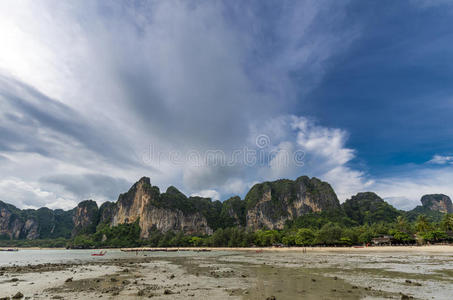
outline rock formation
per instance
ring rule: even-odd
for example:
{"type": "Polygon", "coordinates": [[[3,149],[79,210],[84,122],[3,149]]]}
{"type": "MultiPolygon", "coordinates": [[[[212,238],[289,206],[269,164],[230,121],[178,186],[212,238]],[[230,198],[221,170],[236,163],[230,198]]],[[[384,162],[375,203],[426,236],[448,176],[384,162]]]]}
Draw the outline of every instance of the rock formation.
{"type": "Polygon", "coordinates": [[[442,194],[432,194],[428,195],[424,195],[421,199],[421,200],[423,207],[427,208],[433,211],[436,211],[444,213],[453,213],[453,207],[451,199],[447,196],[442,194]]]}
{"type": "Polygon", "coordinates": [[[96,202],[92,200],[86,200],[79,203],[77,207],[74,210],[72,219],[74,224],[74,227],[72,231],[72,236],[83,233],[94,233],[96,229],[96,225],[98,224],[99,214],[98,207],[96,202]]]}
{"type": "Polygon", "coordinates": [[[212,229],[208,226],[206,218],[200,213],[186,206],[187,198],[174,187],[170,187],[165,194],[160,194],[159,188],[151,185],[149,178],[144,177],[135,183],[128,192],[120,195],[116,205],[116,209],[112,221],[113,226],[124,223],[132,223],[138,220],[141,231],[141,238],[147,238],[152,230],[157,230],[163,232],[172,231],[181,231],[191,234],[208,234],[212,233],[212,229]]]}
{"type": "Polygon", "coordinates": [[[314,212],[320,212],[324,210],[340,208],[340,203],[335,193],[330,185],[315,178],[310,178],[306,176],[298,177],[295,181],[285,179],[272,182],[266,182],[254,185],[245,198],[247,208],[246,223],[248,227],[254,230],[262,228],[277,229],[282,229],[286,221],[296,218],[304,214],[314,212]]]}
{"type": "Polygon", "coordinates": [[[31,239],[44,238],[69,237],[73,224],[71,220],[72,211],[55,210],[51,210],[47,208],[41,208],[37,210],[31,209],[27,209],[21,210],[12,205],[0,201],[0,238],[19,239],[31,239]]]}
{"type": "Polygon", "coordinates": [[[0,239],[40,239],[63,237],[67,238],[82,234],[95,233],[97,228],[137,222],[140,228],[140,237],[146,239],[155,231],[163,232],[176,231],[188,234],[210,234],[219,228],[238,227],[245,227],[251,230],[266,229],[282,229],[287,222],[309,213],[328,212],[329,216],[335,218],[348,218],[352,225],[382,222],[392,222],[401,214],[411,221],[421,214],[426,214],[438,221],[444,213],[453,213],[453,207],[450,198],[444,195],[424,195],[421,200],[423,205],[407,212],[399,211],[372,192],[360,193],[340,204],[334,191],[329,184],[318,179],[302,176],[293,181],[285,179],[257,184],[252,187],[243,201],[238,195],[222,202],[200,197],[187,197],[175,187],[171,186],[162,194],[157,186],[152,186],[149,178],[143,177],[130,188],[128,192],[121,194],[116,202],[105,202],[99,208],[94,200],[86,200],[79,203],[76,208],[68,211],[50,209],[46,208],[21,210],[11,205],[0,201],[0,239]]]}
{"type": "Polygon", "coordinates": [[[111,224],[113,220],[114,215],[116,210],[116,204],[113,202],[111,202],[107,201],[102,204],[99,209],[99,223],[104,224],[111,224]]]}
{"type": "Polygon", "coordinates": [[[37,227],[36,222],[32,219],[28,219],[23,217],[20,213],[21,211],[12,205],[7,204],[1,201],[0,202],[0,234],[3,238],[8,237],[11,239],[17,239],[22,238],[33,239],[38,237],[37,231],[37,227]]]}

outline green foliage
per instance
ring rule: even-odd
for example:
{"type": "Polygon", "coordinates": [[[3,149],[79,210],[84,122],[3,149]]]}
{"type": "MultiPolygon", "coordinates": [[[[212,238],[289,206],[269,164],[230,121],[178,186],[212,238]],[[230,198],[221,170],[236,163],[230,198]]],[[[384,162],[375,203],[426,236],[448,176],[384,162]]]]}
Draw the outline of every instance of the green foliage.
{"type": "Polygon", "coordinates": [[[418,216],[423,215],[432,222],[437,222],[441,221],[444,215],[442,212],[432,210],[426,207],[422,206],[417,206],[417,207],[410,211],[404,213],[405,217],[408,221],[412,222],[417,220],[418,216]]]}
{"type": "Polygon", "coordinates": [[[141,245],[140,234],[139,219],[136,222],[128,224],[121,224],[111,227],[107,225],[100,226],[95,234],[82,234],[75,236],[73,240],[69,244],[69,248],[100,248],[113,247],[117,248],[124,247],[136,247],[141,245]]]}
{"type": "Polygon", "coordinates": [[[369,192],[365,193],[360,193],[345,201],[342,205],[344,211],[349,218],[361,225],[366,224],[370,224],[382,222],[389,223],[393,223],[398,216],[402,215],[402,211],[399,211],[379,197],[374,193],[369,192]]]}
{"type": "Polygon", "coordinates": [[[442,221],[441,225],[443,230],[448,231],[453,231],[453,214],[445,214],[442,220],[442,221]]]}
{"type": "Polygon", "coordinates": [[[339,207],[339,203],[331,186],[327,183],[323,182],[316,178],[310,178],[306,176],[301,176],[294,181],[286,179],[277,180],[272,182],[265,182],[254,185],[245,197],[246,209],[249,210],[255,207],[259,201],[263,198],[265,194],[270,194],[271,197],[270,202],[272,211],[275,219],[288,215],[288,212],[282,203],[292,204],[300,196],[301,190],[308,196],[313,199],[318,199],[321,201],[327,201],[326,205],[330,205],[333,209],[339,207]]]}
{"type": "Polygon", "coordinates": [[[315,241],[316,244],[331,245],[333,245],[340,244],[340,240],[342,236],[342,228],[336,224],[330,223],[328,223],[323,226],[317,233],[315,241]]]}
{"type": "Polygon", "coordinates": [[[50,248],[65,248],[70,240],[63,238],[48,239],[22,240],[10,240],[8,236],[7,239],[0,239],[0,247],[27,247],[50,248]]]}
{"type": "Polygon", "coordinates": [[[315,242],[316,235],[314,231],[308,228],[302,228],[297,231],[295,239],[295,244],[299,246],[306,246],[313,245],[315,242]]]}
{"type": "Polygon", "coordinates": [[[222,227],[225,228],[240,225],[246,227],[246,203],[237,196],[235,196],[223,202],[221,210],[220,218],[223,222],[222,227]],[[237,216],[237,219],[231,216],[231,213],[237,216]],[[240,223],[238,225],[236,220],[240,223]]]}
{"type": "Polygon", "coordinates": [[[408,243],[413,243],[415,240],[413,236],[406,232],[395,230],[389,232],[391,233],[389,234],[393,235],[394,238],[397,242],[405,244],[408,243]]]}
{"type": "Polygon", "coordinates": [[[304,228],[319,229],[323,226],[328,223],[334,223],[339,225],[348,227],[358,225],[354,220],[349,219],[341,209],[333,209],[320,212],[312,213],[308,213],[301,216],[293,220],[288,220],[285,227],[295,229],[300,228],[304,228]]]}
{"type": "MultiPolygon", "coordinates": [[[[72,214],[72,210],[68,211],[64,211],[60,209],[52,210],[47,208],[33,209],[25,209],[21,210],[10,204],[0,201],[0,208],[3,208],[11,212],[11,216],[10,221],[11,223],[17,220],[19,220],[24,223],[28,220],[32,220],[38,223],[38,233],[40,239],[65,238],[69,238],[71,235],[71,231],[73,227],[72,214]]],[[[20,236],[19,239],[24,239],[26,236],[20,236]]]]}
{"type": "MultiPolygon", "coordinates": [[[[434,243],[450,240],[449,235],[453,229],[453,214],[444,215],[421,207],[406,213],[401,212],[384,201],[374,193],[360,193],[348,200],[341,206],[335,205],[338,201],[329,184],[303,176],[294,181],[284,179],[271,182],[266,182],[253,186],[244,200],[234,197],[222,202],[200,197],[187,197],[174,187],[169,187],[166,192],[161,194],[158,188],[151,185],[146,178],[140,181],[145,191],[150,196],[149,209],[156,207],[180,211],[185,214],[199,213],[206,218],[209,227],[215,231],[211,236],[186,235],[182,232],[160,232],[153,229],[146,240],[140,239],[140,230],[138,220],[131,224],[122,224],[111,227],[111,217],[117,205],[111,202],[101,206],[97,215],[105,218],[94,222],[92,227],[73,231],[77,234],[72,240],[68,240],[74,225],[72,219],[73,211],[52,210],[45,208],[34,210],[29,209],[21,210],[0,201],[0,208],[7,208],[12,214],[11,223],[18,219],[22,221],[35,220],[39,225],[39,235],[45,239],[30,241],[26,240],[12,241],[8,235],[0,235],[0,245],[10,246],[43,245],[49,247],[61,247],[67,245],[74,248],[150,246],[154,247],[191,246],[239,247],[258,246],[266,247],[281,243],[288,246],[299,246],[334,245],[343,246],[369,244],[373,238],[388,235],[393,236],[394,242],[405,244],[417,242],[422,243],[434,243]],[[286,223],[283,230],[260,230],[253,232],[246,229],[247,210],[254,207],[266,192],[271,194],[269,210],[276,219],[288,213],[283,202],[290,203],[296,199],[301,192],[301,185],[308,195],[314,199],[321,198],[328,202],[332,209],[319,212],[308,213],[286,223]]],[[[118,202],[127,207],[132,204],[138,185],[136,184],[127,193],[120,195],[118,202]]],[[[94,211],[95,201],[86,204],[92,206],[94,211]]]]}
{"type": "Polygon", "coordinates": [[[281,241],[281,235],[279,231],[275,230],[259,230],[255,232],[255,243],[257,246],[261,246],[265,247],[268,246],[272,246],[273,244],[280,243],[281,241]]]}
{"type": "Polygon", "coordinates": [[[415,229],[416,227],[417,232],[426,232],[432,229],[432,225],[427,217],[423,215],[419,215],[415,224],[415,229]]]}

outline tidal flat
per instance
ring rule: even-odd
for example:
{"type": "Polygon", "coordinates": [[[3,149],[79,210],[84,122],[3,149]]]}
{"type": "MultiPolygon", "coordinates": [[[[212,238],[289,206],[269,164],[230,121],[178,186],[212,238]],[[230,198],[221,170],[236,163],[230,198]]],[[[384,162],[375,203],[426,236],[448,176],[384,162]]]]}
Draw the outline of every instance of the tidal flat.
{"type": "Polygon", "coordinates": [[[305,251],[291,249],[231,250],[220,249],[207,252],[186,251],[182,252],[124,252],[110,249],[104,257],[92,257],[93,250],[21,250],[15,253],[0,253],[0,298],[16,296],[31,299],[146,299],[242,299],[247,300],[272,299],[451,299],[453,290],[453,247],[432,247],[352,249],[321,249],[309,248],[305,251]]]}

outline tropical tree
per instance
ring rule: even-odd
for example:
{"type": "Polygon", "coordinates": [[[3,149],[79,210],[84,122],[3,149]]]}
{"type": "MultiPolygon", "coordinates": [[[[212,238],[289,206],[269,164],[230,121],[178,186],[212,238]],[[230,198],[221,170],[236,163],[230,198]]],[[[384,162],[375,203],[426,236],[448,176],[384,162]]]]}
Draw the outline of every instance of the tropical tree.
{"type": "Polygon", "coordinates": [[[203,243],[203,239],[199,237],[195,236],[190,238],[190,244],[196,247],[199,246],[201,246],[203,243]]]}
{"type": "Polygon", "coordinates": [[[445,214],[443,219],[441,223],[442,227],[445,231],[453,231],[453,214],[445,214]]]}
{"type": "Polygon", "coordinates": [[[280,241],[280,234],[278,231],[274,230],[258,230],[255,234],[255,236],[256,244],[260,246],[270,246],[280,241]]]}
{"type": "Polygon", "coordinates": [[[431,228],[432,227],[429,221],[425,215],[419,215],[416,222],[415,227],[418,233],[421,233],[429,231],[431,228]]]}
{"type": "Polygon", "coordinates": [[[396,220],[396,229],[401,232],[407,233],[410,232],[410,224],[408,223],[406,218],[402,216],[398,216],[396,220]]]}
{"type": "Polygon", "coordinates": [[[336,224],[332,223],[328,223],[323,226],[318,232],[315,242],[321,244],[332,245],[340,243],[340,239],[342,235],[342,231],[341,227],[336,224]]]}
{"type": "Polygon", "coordinates": [[[438,229],[433,230],[427,231],[422,233],[422,238],[426,241],[433,242],[437,242],[442,241],[448,238],[448,236],[445,231],[438,229]]]}
{"type": "Polygon", "coordinates": [[[296,245],[302,246],[306,246],[314,244],[315,237],[315,233],[311,229],[307,228],[303,228],[298,230],[296,235],[295,240],[296,245]]]}

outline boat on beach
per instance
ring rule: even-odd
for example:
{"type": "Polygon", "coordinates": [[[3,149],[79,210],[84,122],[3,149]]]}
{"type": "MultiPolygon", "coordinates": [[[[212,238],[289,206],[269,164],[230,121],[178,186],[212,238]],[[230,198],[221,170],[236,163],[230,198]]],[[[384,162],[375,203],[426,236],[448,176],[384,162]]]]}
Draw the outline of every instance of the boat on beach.
{"type": "Polygon", "coordinates": [[[103,256],[108,252],[106,251],[100,251],[99,253],[94,253],[90,255],[92,256],[103,256]]]}
{"type": "Polygon", "coordinates": [[[0,251],[9,252],[16,252],[20,250],[16,248],[8,248],[6,249],[0,249],[0,251]]]}

